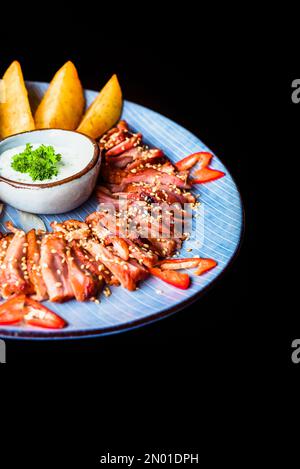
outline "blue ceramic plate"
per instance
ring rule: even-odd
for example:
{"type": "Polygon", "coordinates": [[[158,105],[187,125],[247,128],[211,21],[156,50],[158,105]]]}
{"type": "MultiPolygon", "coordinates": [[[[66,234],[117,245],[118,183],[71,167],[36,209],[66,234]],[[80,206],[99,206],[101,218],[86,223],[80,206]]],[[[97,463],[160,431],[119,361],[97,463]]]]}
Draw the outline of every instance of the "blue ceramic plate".
{"type": "MultiPolygon", "coordinates": [[[[225,172],[226,176],[216,181],[201,185],[195,186],[195,193],[200,195],[201,207],[196,224],[196,235],[186,242],[181,252],[181,257],[190,257],[197,256],[213,258],[219,262],[216,268],[200,277],[192,276],[192,286],[187,290],[179,290],[154,278],[150,278],[142,284],[136,292],[129,292],[121,287],[113,287],[111,297],[101,296],[99,305],[91,302],[81,303],[71,301],[62,305],[50,303],[48,305],[68,322],[68,326],[62,330],[48,330],[30,327],[16,326],[7,326],[0,328],[0,336],[31,339],[51,339],[85,337],[90,337],[119,332],[143,325],[178,311],[198,298],[201,294],[227,267],[237,251],[241,238],[243,219],[242,203],[236,185],[228,171],[217,157],[213,157],[211,166],[225,172]],[[192,251],[186,251],[192,247],[192,251]]],[[[165,117],[140,105],[125,101],[122,118],[126,120],[133,129],[141,132],[146,142],[162,149],[171,160],[175,162],[192,153],[203,150],[210,151],[196,136],[165,117]]],[[[96,210],[97,202],[92,197],[88,202],[75,211],[58,216],[41,216],[48,228],[53,219],[60,221],[69,218],[84,220],[87,215],[96,210]]],[[[29,95],[34,109],[48,87],[46,83],[28,82],[29,95]]],[[[0,220],[0,230],[5,232],[4,221],[9,220],[19,226],[18,212],[14,208],[7,206],[0,220]]],[[[86,95],[88,106],[96,96],[96,92],[87,90],[86,95]]]]}

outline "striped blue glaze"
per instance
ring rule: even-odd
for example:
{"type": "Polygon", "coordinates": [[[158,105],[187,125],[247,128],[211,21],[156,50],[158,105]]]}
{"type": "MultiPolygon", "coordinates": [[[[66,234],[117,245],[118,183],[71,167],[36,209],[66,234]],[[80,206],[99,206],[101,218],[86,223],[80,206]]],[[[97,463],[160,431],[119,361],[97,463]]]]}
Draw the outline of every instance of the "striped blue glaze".
{"type": "MultiPolygon", "coordinates": [[[[67,333],[67,338],[82,337],[111,333],[132,328],[180,309],[188,302],[195,298],[224,271],[236,252],[241,238],[243,218],[240,196],[232,177],[219,159],[214,156],[211,166],[227,173],[224,178],[202,185],[196,186],[194,192],[199,195],[204,213],[197,221],[197,230],[204,229],[204,245],[200,247],[194,238],[185,243],[181,253],[182,257],[211,257],[218,261],[218,267],[200,277],[192,276],[192,285],[187,291],[179,290],[154,278],[150,278],[142,284],[136,292],[129,292],[120,287],[113,287],[111,297],[101,296],[101,304],[97,305],[91,302],[80,303],[71,301],[62,305],[50,303],[48,305],[68,322],[67,328],[62,331],[50,331],[29,327],[7,326],[0,328],[0,338],[11,334],[16,338],[47,339],[63,338],[67,333]],[[191,247],[194,251],[186,252],[191,247]]],[[[192,153],[203,150],[210,151],[196,136],[165,117],[140,105],[125,101],[122,118],[126,120],[133,129],[141,132],[147,143],[162,149],[171,160],[175,162],[192,153]]],[[[88,202],[75,211],[57,216],[42,216],[48,228],[52,220],[62,221],[69,217],[82,220],[98,206],[95,198],[91,198],[88,202]]],[[[48,85],[44,83],[28,82],[28,89],[33,108],[38,104],[48,85]]],[[[4,214],[0,220],[0,230],[5,231],[4,222],[10,220],[18,226],[18,213],[11,207],[6,207],[4,214]]],[[[86,90],[86,99],[88,106],[98,93],[86,90]]]]}

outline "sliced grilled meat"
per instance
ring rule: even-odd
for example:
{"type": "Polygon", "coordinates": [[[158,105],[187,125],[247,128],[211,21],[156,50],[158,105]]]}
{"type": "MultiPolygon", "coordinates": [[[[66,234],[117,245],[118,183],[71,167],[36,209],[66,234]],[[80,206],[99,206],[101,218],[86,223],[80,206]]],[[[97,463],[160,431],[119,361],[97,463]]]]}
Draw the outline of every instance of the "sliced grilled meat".
{"type": "Polygon", "coordinates": [[[33,294],[33,287],[30,282],[27,271],[27,245],[25,232],[16,228],[8,221],[5,226],[14,234],[9,243],[1,266],[0,283],[1,296],[6,299],[12,295],[25,294],[33,294]]]}
{"type": "Polygon", "coordinates": [[[42,241],[41,248],[41,270],[50,300],[56,302],[64,302],[74,297],[74,293],[72,287],[69,276],[68,266],[66,256],[66,241],[57,233],[45,235],[42,241]]]}
{"type": "Polygon", "coordinates": [[[147,271],[141,267],[125,261],[118,256],[114,255],[111,251],[100,243],[93,241],[88,241],[85,247],[94,257],[99,259],[113,274],[120,282],[122,285],[124,287],[131,291],[135,290],[138,282],[146,278],[147,274],[147,271]]]}
{"type": "Polygon", "coordinates": [[[34,299],[38,301],[42,301],[48,299],[48,295],[46,286],[42,275],[40,262],[41,254],[41,237],[37,237],[35,230],[33,228],[27,235],[28,250],[27,255],[27,267],[29,279],[33,286],[35,291],[34,295],[34,299]]]}

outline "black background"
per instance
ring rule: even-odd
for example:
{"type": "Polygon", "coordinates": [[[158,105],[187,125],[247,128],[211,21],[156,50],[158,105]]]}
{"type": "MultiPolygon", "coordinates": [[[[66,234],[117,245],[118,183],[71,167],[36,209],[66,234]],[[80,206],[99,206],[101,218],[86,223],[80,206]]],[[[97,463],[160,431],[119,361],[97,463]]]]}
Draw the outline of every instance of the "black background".
{"type": "MultiPolygon", "coordinates": [[[[268,393],[267,387],[275,374],[279,381],[286,369],[297,368],[290,360],[291,342],[297,335],[299,320],[291,322],[287,305],[278,312],[285,250],[277,247],[275,253],[281,256],[273,273],[279,273],[269,291],[268,285],[272,272],[266,252],[278,232],[258,229],[258,207],[264,207],[264,196],[277,194],[280,203],[283,178],[271,178],[271,170],[286,157],[285,149],[280,142],[299,110],[290,101],[290,83],[297,75],[297,65],[287,68],[289,61],[287,52],[294,42],[285,36],[287,46],[282,44],[284,17],[277,22],[259,10],[213,7],[213,12],[207,13],[202,5],[173,5],[166,9],[146,4],[115,6],[108,13],[102,6],[83,5],[64,10],[47,8],[38,18],[24,19],[20,13],[13,34],[7,35],[7,28],[0,30],[0,74],[15,58],[21,62],[25,79],[49,81],[57,69],[69,58],[77,67],[84,87],[98,90],[113,73],[117,73],[126,99],[139,103],[163,114],[192,131],[218,155],[233,175],[241,194],[245,210],[245,234],[239,255],[223,276],[198,302],[173,316],[134,331],[98,339],[51,343],[7,342],[7,365],[21,365],[28,383],[33,375],[40,380],[38,389],[48,390],[47,404],[53,415],[47,415],[65,442],[67,428],[80,444],[65,452],[72,461],[94,462],[104,448],[121,452],[121,442],[127,434],[130,443],[125,454],[143,447],[149,449],[196,448],[213,460],[217,457],[233,462],[237,457],[237,447],[248,447],[246,454],[250,459],[252,441],[244,438],[244,428],[254,420],[257,445],[276,386],[268,393]],[[262,196],[257,192],[259,178],[263,184],[262,196]],[[93,422],[97,430],[83,435],[93,422]],[[109,416],[103,432],[103,415],[108,412],[109,416]],[[256,401],[263,405],[263,412],[258,412],[256,401]],[[128,433],[134,418],[134,433],[128,433]],[[65,422],[61,422],[62,405],[65,422]],[[276,152],[271,147],[275,141],[276,152]]],[[[263,219],[269,223],[270,210],[263,208],[263,219]]]]}

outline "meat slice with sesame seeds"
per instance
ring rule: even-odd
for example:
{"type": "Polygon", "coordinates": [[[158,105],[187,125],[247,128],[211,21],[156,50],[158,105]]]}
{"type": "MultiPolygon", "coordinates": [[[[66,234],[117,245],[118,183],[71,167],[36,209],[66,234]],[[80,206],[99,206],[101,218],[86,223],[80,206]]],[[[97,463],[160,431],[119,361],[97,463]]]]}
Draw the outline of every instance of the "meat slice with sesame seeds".
{"type": "Polygon", "coordinates": [[[41,246],[41,258],[40,262],[42,275],[46,286],[50,301],[57,302],[61,302],[66,301],[74,297],[74,293],[72,287],[69,277],[68,265],[66,261],[67,242],[57,233],[52,234],[48,234],[43,238],[41,246]]]}
{"type": "Polygon", "coordinates": [[[112,157],[106,159],[107,164],[114,167],[123,169],[125,168],[129,171],[147,163],[152,163],[160,161],[164,161],[164,155],[162,151],[158,149],[146,149],[142,146],[137,146],[125,152],[118,156],[112,157]]]}
{"type": "Polygon", "coordinates": [[[6,255],[7,250],[10,243],[13,237],[13,234],[10,233],[4,236],[1,233],[0,246],[0,269],[6,255]]]}
{"type": "Polygon", "coordinates": [[[174,239],[163,239],[150,238],[149,241],[152,248],[159,253],[160,256],[164,258],[168,257],[172,255],[176,249],[178,245],[177,243],[179,243],[174,239]]]}
{"type": "Polygon", "coordinates": [[[120,282],[122,286],[131,291],[135,290],[139,281],[144,280],[148,276],[148,272],[141,266],[137,264],[125,261],[118,256],[114,255],[111,251],[100,243],[93,241],[88,241],[85,248],[95,257],[98,257],[101,261],[113,274],[120,282]]]}
{"type": "Polygon", "coordinates": [[[27,267],[29,279],[33,286],[35,291],[33,298],[38,301],[42,301],[48,299],[48,295],[46,286],[42,275],[40,262],[41,254],[40,243],[41,245],[41,237],[37,235],[34,229],[27,233],[28,252],[27,253],[27,267]]]}
{"type": "Polygon", "coordinates": [[[27,269],[27,245],[25,232],[16,228],[8,221],[5,226],[14,234],[7,247],[6,252],[1,265],[0,282],[0,286],[1,296],[6,299],[12,295],[23,294],[21,293],[29,294],[33,293],[33,288],[28,276],[27,269]]]}
{"type": "Polygon", "coordinates": [[[67,253],[68,274],[70,283],[77,301],[84,301],[96,295],[99,289],[100,283],[99,278],[94,278],[91,274],[86,268],[85,265],[80,262],[80,260],[76,254],[76,249],[75,251],[71,246],[67,253]]]}
{"type": "Polygon", "coordinates": [[[126,241],[129,245],[130,258],[135,259],[141,264],[145,265],[147,267],[153,267],[158,261],[158,257],[154,252],[149,249],[150,247],[148,243],[142,243],[139,245],[131,240],[127,239],[126,241]]]}
{"type": "Polygon", "coordinates": [[[183,189],[189,189],[190,187],[186,182],[186,181],[182,179],[178,176],[161,171],[152,168],[146,169],[140,171],[136,174],[130,174],[119,182],[118,183],[125,189],[126,185],[135,182],[142,182],[154,185],[158,183],[162,184],[171,185],[183,189]]]}
{"type": "Polygon", "coordinates": [[[91,273],[94,277],[98,278],[100,283],[99,289],[103,288],[104,284],[119,286],[120,284],[119,282],[98,258],[93,257],[84,247],[79,245],[77,242],[73,241],[72,244],[72,248],[75,253],[76,257],[82,265],[84,265],[86,270],[91,273]]]}
{"type": "Polygon", "coordinates": [[[77,220],[72,219],[64,221],[63,223],[53,222],[52,221],[51,226],[54,232],[61,232],[64,236],[64,237],[69,243],[73,240],[87,238],[90,234],[89,228],[87,224],[77,220]]]}

